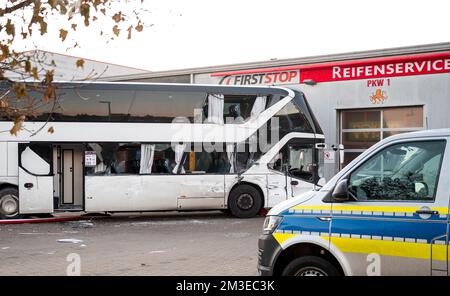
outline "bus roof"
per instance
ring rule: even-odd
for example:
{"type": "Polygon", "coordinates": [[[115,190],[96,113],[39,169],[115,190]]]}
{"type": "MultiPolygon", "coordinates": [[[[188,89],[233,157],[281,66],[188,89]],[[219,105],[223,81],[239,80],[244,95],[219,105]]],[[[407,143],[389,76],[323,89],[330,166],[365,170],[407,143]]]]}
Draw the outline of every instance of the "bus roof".
{"type": "MultiPolygon", "coordinates": [[[[134,82],[126,82],[82,81],[53,81],[54,84],[61,87],[73,87],[78,86],[87,89],[95,89],[99,88],[113,90],[130,90],[173,91],[196,92],[222,93],[231,94],[277,94],[286,96],[292,94],[290,89],[274,86],[235,86],[206,84],[186,84],[164,83],[134,82]]],[[[9,83],[0,83],[0,89],[9,88],[9,83]]],[[[33,83],[31,80],[24,83],[33,83]]]]}

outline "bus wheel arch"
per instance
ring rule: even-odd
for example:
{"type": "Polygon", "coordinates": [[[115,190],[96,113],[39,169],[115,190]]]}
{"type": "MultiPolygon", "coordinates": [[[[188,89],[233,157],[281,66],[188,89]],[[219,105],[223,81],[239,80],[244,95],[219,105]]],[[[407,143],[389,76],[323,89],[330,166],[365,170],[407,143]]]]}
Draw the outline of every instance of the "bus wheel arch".
{"type": "Polygon", "coordinates": [[[18,187],[15,185],[7,183],[2,183],[4,184],[0,184],[0,219],[12,219],[20,217],[19,212],[19,194],[18,187]]]}
{"type": "Polygon", "coordinates": [[[232,187],[228,195],[228,200],[227,202],[228,208],[234,216],[241,218],[250,218],[256,216],[264,206],[264,194],[260,186],[253,183],[242,181],[244,182],[239,182],[232,187]]]}
{"type": "Polygon", "coordinates": [[[273,276],[281,276],[290,263],[301,258],[318,258],[324,260],[332,265],[337,271],[338,275],[345,275],[344,270],[337,258],[328,250],[316,244],[312,243],[299,243],[288,247],[287,249],[282,251],[278,256],[274,265],[273,272],[273,276]]]}

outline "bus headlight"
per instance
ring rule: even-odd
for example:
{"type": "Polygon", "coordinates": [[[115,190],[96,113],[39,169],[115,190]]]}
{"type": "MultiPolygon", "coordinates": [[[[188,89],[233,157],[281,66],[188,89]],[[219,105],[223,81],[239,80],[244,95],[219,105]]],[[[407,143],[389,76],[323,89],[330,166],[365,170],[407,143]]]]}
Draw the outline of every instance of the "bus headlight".
{"type": "Polygon", "coordinates": [[[274,231],[279,225],[282,220],[282,217],[280,216],[267,216],[264,222],[263,231],[264,234],[270,234],[274,232],[274,231]]]}

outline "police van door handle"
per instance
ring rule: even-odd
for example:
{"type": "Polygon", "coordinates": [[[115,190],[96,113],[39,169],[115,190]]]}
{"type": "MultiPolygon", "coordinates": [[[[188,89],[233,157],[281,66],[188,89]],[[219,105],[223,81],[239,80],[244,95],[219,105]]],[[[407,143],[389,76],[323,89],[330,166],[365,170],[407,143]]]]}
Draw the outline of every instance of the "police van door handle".
{"type": "Polygon", "coordinates": [[[328,216],[317,216],[316,218],[320,220],[321,221],[328,222],[326,221],[331,221],[332,219],[332,217],[328,216]]]}
{"type": "Polygon", "coordinates": [[[416,211],[416,214],[423,215],[438,215],[439,213],[438,211],[425,209],[420,209],[416,211]]]}

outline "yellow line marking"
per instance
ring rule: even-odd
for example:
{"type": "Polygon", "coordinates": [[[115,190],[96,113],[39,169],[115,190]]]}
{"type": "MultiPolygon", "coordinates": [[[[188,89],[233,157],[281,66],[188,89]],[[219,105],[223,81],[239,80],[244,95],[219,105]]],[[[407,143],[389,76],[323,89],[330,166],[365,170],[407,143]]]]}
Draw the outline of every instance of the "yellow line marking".
{"type": "Polygon", "coordinates": [[[280,233],[273,233],[273,235],[277,242],[281,245],[287,240],[293,237],[298,235],[298,234],[280,233]]]}
{"type": "MultiPolygon", "coordinates": [[[[430,259],[431,251],[431,245],[424,243],[403,242],[353,238],[343,238],[323,236],[320,237],[330,242],[342,252],[347,253],[358,253],[365,254],[376,253],[380,255],[398,257],[422,259],[430,259]]],[[[443,261],[447,260],[446,255],[446,245],[433,244],[433,260],[439,260],[443,261]]],[[[273,235],[277,242],[281,245],[286,241],[291,238],[299,235],[300,234],[280,233],[274,233],[273,235]]]]}
{"type": "MultiPolygon", "coordinates": [[[[362,254],[376,253],[381,255],[390,256],[411,258],[424,259],[430,259],[431,251],[431,245],[423,243],[401,242],[352,238],[343,238],[331,237],[331,243],[337,247],[341,251],[345,253],[364,253],[362,254]]],[[[446,261],[446,245],[441,245],[433,244],[433,260],[439,260],[446,261]]],[[[329,240],[329,237],[321,237],[328,240],[329,240]]]]}

